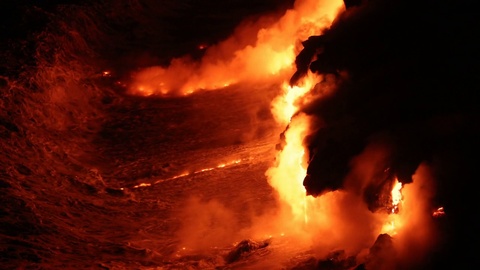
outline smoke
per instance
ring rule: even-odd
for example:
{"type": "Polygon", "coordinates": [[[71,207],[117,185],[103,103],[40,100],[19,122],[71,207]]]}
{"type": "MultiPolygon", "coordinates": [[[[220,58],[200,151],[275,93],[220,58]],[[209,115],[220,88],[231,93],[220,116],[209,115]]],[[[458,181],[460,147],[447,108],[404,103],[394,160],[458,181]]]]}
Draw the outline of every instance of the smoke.
{"type": "Polygon", "coordinates": [[[179,240],[179,247],[185,247],[188,251],[201,252],[207,252],[215,248],[223,248],[232,244],[242,238],[238,233],[240,226],[235,214],[229,209],[219,202],[214,200],[204,201],[196,197],[192,197],[186,202],[182,211],[178,216],[181,221],[181,226],[177,233],[177,237],[179,240]]]}
{"type": "Polygon", "coordinates": [[[324,24],[331,21],[342,6],[341,1],[297,1],[293,9],[289,9],[281,16],[275,14],[263,17],[255,21],[248,21],[241,24],[229,38],[217,44],[209,46],[199,43],[200,49],[206,50],[199,61],[189,56],[180,57],[172,59],[168,66],[155,66],[143,69],[133,75],[133,79],[129,88],[131,93],[143,95],[183,95],[192,93],[198,90],[208,89],[209,90],[216,89],[240,82],[256,82],[277,80],[281,82],[284,78],[277,76],[292,74],[292,62],[298,49],[299,42],[309,36],[318,32],[317,24],[324,24]]]}
{"type": "Polygon", "coordinates": [[[401,228],[396,236],[394,236],[394,245],[401,261],[400,265],[419,265],[426,264],[429,255],[439,243],[439,239],[438,228],[431,215],[432,211],[435,206],[433,205],[436,189],[434,180],[430,167],[426,164],[421,164],[413,176],[413,183],[406,185],[402,190],[402,194],[404,198],[402,208],[399,214],[399,218],[403,223],[401,228]]]}

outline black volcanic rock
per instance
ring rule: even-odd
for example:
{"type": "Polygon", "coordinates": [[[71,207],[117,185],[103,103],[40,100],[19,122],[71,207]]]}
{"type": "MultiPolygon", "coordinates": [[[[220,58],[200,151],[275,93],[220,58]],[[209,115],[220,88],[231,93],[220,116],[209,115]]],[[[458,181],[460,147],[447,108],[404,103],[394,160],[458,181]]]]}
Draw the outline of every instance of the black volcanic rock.
{"type": "Polygon", "coordinates": [[[339,250],[331,253],[324,259],[318,261],[316,269],[321,270],[341,270],[350,269],[356,265],[356,261],[355,256],[348,256],[348,258],[343,250],[339,250]]]}
{"type": "Polygon", "coordinates": [[[310,161],[304,183],[309,195],[318,196],[327,191],[341,189],[352,165],[351,161],[369,145],[378,143],[378,138],[391,148],[383,169],[388,171],[402,183],[412,183],[412,176],[421,162],[430,162],[447,149],[459,144],[476,145],[471,139],[479,134],[478,98],[473,89],[479,87],[476,78],[474,55],[478,52],[470,29],[473,22],[474,13],[466,6],[422,1],[416,2],[408,1],[394,2],[380,0],[363,2],[360,6],[344,11],[322,36],[313,36],[304,42],[305,49],[296,57],[297,71],[290,80],[293,84],[306,74],[306,69],[317,73],[337,75],[335,92],[331,95],[315,101],[302,108],[303,113],[314,115],[322,120],[322,126],[312,128],[315,132],[305,140],[310,153],[310,161]]]}
{"type": "Polygon", "coordinates": [[[269,240],[259,242],[248,239],[242,241],[235,246],[233,250],[232,250],[226,255],[225,260],[228,264],[232,263],[239,260],[242,256],[246,256],[250,254],[256,250],[265,248],[270,244],[269,240]]]}
{"type": "MultiPolygon", "coordinates": [[[[334,80],[335,90],[305,105],[299,112],[318,118],[321,125],[311,125],[311,131],[303,142],[309,153],[309,162],[304,184],[308,195],[319,196],[331,190],[347,189],[361,195],[371,211],[375,211],[384,205],[386,192],[395,178],[406,185],[414,181],[412,177],[421,163],[427,165],[435,181],[435,202],[450,210],[442,230],[447,239],[429,265],[434,268],[442,267],[448,263],[468,265],[475,260],[474,250],[468,249],[458,253],[456,247],[462,246],[463,239],[471,239],[471,226],[475,223],[475,184],[478,178],[478,154],[480,150],[480,101],[477,94],[479,87],[478,75],[479,33],[473,26],[478,24],[478,10],[472,1],[401,1],[369,0],[353,6],[338,16],[330,28],[325,31],[322,36],[314,36],[304,43],[305,50],[297,59],[298,72],[292,76],[291,84],[297,82],[308,70],[323,74],[338,74],[334,80]],[[356,161],[374,146],[381,147],[386,153],[383,160],[371,160],[369,165],[374,166],[373,178],[356,185],[355,181],[362,176],[355,175],[356,161]]],[[[319,81],[314,90],[321,92],[326,85],[319,81]]]]}

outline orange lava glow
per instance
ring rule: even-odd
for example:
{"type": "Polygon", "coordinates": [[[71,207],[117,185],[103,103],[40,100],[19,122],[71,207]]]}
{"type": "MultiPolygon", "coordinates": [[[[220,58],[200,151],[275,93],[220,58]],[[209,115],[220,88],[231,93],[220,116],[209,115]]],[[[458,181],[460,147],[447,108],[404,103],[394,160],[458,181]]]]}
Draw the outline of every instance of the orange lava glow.
{"type": "Polygon", "coordinates": [[[389,235],[393,235],[397,234],[397,228],[396,219],[398,219],[395,215],[400,211],[400,207],[399,207],[402,202],[403,197],[401,192],[402,188],[402,183],[397,180],[399,179],[395,179],[393,187],[391,191],[391,207],[390,205],[391,210],[389,211],[391,216],[389,217],[387,222],[382,229],[382,233],[388,233],[389,235]]]}
{"type": "MultiPolygon", "coordinates": [[[[312,35],[319,35],[330,26],[335,17],[344,8],[342,0],[328,1],[298,0],[294,9],[288,11],[275,23],[254,33],[256,39],[254,43],[240,48],[235,36],[218,44],[207,47],[198,47],[205,50],[205,55],[198,63],[186,57],[173,59],[167,67],[150,67],[133,74],[129,88],[130,94],[147,96],[156,95],[188,95],[201,90],[211,90],[223,88],[232,84],[258,82],[273,82],[282,87],[278,96],[274,98],[271,104],[271,112],[279,126],[285,129],[281,150],[276,153],[275,162],[265,173],[269,184],[275,190],[279,204],[278,216],[272,215],[258,223],[262,228],[253,229],[256,236],[292,236],[303,243],[321,245],[322,253],[341,247],[349,254],[357,254],[370,248],[379,234],[385,233],[395,237],[399,253],[408,255],[411,244],[416,246],[416,251],[419,255],[432,244],[435,232],[431,228],[431,208],[429,204],[431,188],[424,188],[431,181],[427,168],[419,168],[412,184],[404,186],[396,179],[391,191],[391,204],[388,212],[372,213],[366,206],[363,198],[356,193],[348,190],[331,191],[316,198],[307,195],[303,182],[306,175],[308,163],[308,154],[303,141],[309,135],[311,122],[320,120],[299,112],[299,108],[313,97],[319,98],[319,93],[313,93],[320,78],[310,73],[292,87],[288,83],[293,72],[295,57],[302,48],[300,42],[312,35]]],[[[220,169],[240,163],[242,159],[216,165],[164,179],[157,180],[154,184],[194,174],[220,169]]],[[[152,186],[152,184],[142,183],[133,188],[152,186]]],[[[370,166],[374,161],[369,160],[364,163],[370,166]]],[[[444,213],[437,210],[433,215],[444,213]]],[[[212,208],[222,208],[215,204],[212,208]]],[[[361,180],[366,183],[372,179],[361,180]]]]}
{"type": "Polygon", "coordinates": [[[286,82],[283,83],[282,88],[283,92],[273,100],[272,105],[272,113],[278,123],[284,125],[288,125],[292,119],[293,115],[297,112],[299,108],[298,103],[302,101],[306,94],[310,92],[313,87],[315,82],[319,79],[317,75],[310,73],[308,73],[306,77],[301,80],[297,85],[291,86],[286,82]]]}
{"type": "Polygon", "coordinates": [[[230,38],[218,44],[207,47],[202,45],[198,48],[205,50],[205,55],[199,62],[186,57],[172,59],[168,67],[155,66],[144,69],[132,75],[132,81],[128,87],[131,94],[147,96],[156,95],[187,95],[200,90],[212,90],[226,87],[226,86],[242,82],[256,82],[276,80],[280,82],[288,79],[279,77],[293,75],[294,62],[297,52],[302,49],[300,42],[312,35],[318,35],[322,29],[328,27],[339,11],[344,8],[342,0],[328,1],[300,0],[295,3],[294,9],[288,10],[277,22],[259,29],[255,28],[237,29],[237,33],[230,38]],[[255,37],[255,42],[246,45],[238,40],[246,33],[255,37]]]}
{"type": "Polygon", "coordinates": [[[152,183],[141,183],[137,185],[133,186],[133,188],[136,188],[149,187],[155,184],[158,184],[167,181],[172,180],[191,175],[215,170],[216,169],[220,169],[235,165],[240,163],[244,160],[240,159],[237,159],[239,160],[234,160],[227,162],[216,165],[218,166],[212,167],[204,168],[191,172],[187,172],[183,173],[167,178],[158,180],[152,183]]]}
{"type": "Polygon", "coordinates": [[[433,217],[441,217],[445,216],[445,212],[443,207],[440,207],[436,209],[432,214],[433,217]]]}
{"type": "Polygon", "coordinates": [[[303,185],[303,180],[306,174],[306,163],[304,153],[305,153],[302,141],[308,128],[308,117],[303,115],[294,118],[290,124],[290,128],[285,132],[285,140],[286,144],[283,150],[277,154],[277,165],[269,169],[266,174],[269,180],[270,185],[276,189],[281,200],[287,203],[291,208],[294,219],[307,222],[308,218],[306,212],[306,191],[303,185]]]}

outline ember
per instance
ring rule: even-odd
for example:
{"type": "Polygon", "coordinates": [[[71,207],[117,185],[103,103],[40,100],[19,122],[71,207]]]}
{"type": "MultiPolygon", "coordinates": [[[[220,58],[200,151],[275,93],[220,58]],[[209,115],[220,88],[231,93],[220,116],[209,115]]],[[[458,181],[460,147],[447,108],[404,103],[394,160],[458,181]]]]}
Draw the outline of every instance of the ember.
{"type": "Polygon", "coordinates": [[[442,207],[437,208],[433,213],[432,212],[433,217],[443,217],[445,215],[444,208],[442,207]]]}

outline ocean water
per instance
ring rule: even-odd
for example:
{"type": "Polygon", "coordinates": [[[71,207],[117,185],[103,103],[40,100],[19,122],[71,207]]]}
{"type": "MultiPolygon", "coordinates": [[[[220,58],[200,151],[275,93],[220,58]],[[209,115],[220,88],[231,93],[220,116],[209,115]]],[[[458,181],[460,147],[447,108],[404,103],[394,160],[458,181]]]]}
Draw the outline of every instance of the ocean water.
{"type": "MultiPolygon", "coordinates": [[[[474,244],[476,159],[479,132],[474,55],[478,48],[473,40],[474,11],[465,3],[451,4],[368,1],[367,5],[338,14],[343,1],[277,0],[253,1],[134,0],[116,1],[23,1],[1,1],[0,16],[0,269],[354,269],[391,269],[388,264],[397,263],[397,269],[424,269],[452,264],[472,268],[475,249],[463,246],[466,239],[474,244]],[[276,187],[277,178],[295,180],[305,153],[281,170],[269,170],[298,153],[285,151],[278,155],[299,125],[302,129],[306,114],[310,122],[309,135],[297,134],[313,157],[329,139],[322,140],[321,130],[344,139],[376,138],[377,133],[388,129],[398,135],[398,147],[414,167],[421,159],[411,183],[402,185],[400,206],[387,205],[394,195],[387,187],[371,198],[380,202],[378,212],[368,209],[361,194],[376,169],[382,175],[390,171],[380,148],[364,148],[362,153],[348,160],[351,185],[315,198],[300,196],[300,201],[284,202],[303,192],[302,185],[276,187]],[[344,69],[337,77],[323,76],[296,108],[291,104],[291,125],[279,124],[271,111],[282,104],[285,84],[294,72],[294,57],[302,48],[301,41],[320,33],[337,17],[328,35],[330,39],[324,51],[325,67],[344,69]],[[380,233],[384,229],[396,237],[394,244],[380,233]],[[399,257],[388,251],[395,244],[399,257]]],[[[316,164],[333,170],[327,161],[343,151],[334,147],[316,164]]]]}
{"type": "MultiPolygon", "coordinates": [[[[123,83],[128,81],[128,72],[152,64],[164,63],[172,57],[189,52],[195,57],[194,49],[201,42],[216,42],[226,36],[243,17],[287,8],[289,4],[270,1],[249,4],[236,1],[228,4],[167,1],[160,4],[150,1],[62,2],[36,3],[25,2],[4,4],[17,18],[4,21],[5,39],[3,54],[5,61],[2,65],[0,111],[0,199],[0,265],[0,269],[195,269],[234,268],[237,262],[242,268],[264,259],[242,259],[229,265],[224,257],[244,235],[237,232],[252,225],[252,213],[259,215],[276,207],[273,191],[266,181],[265,172],[273,161],[281,129],[270,114],[270,101],[279,91],[279,84],[257,85],[235,85],[213,92],[206,91],[183,97],[139,97],[126,94],[123,83]]],[[[269,256],[260,252],[258,258],[269,256]]]]}

